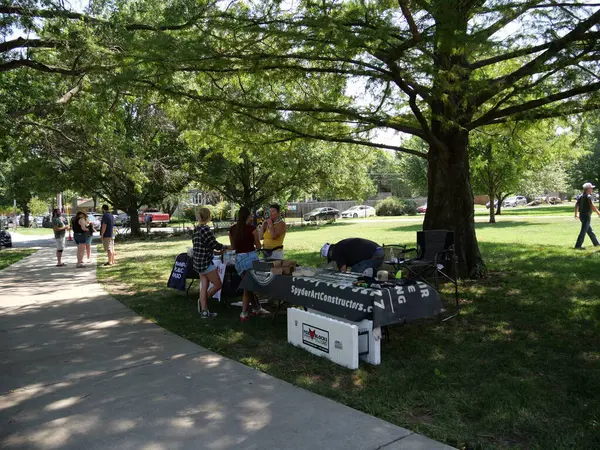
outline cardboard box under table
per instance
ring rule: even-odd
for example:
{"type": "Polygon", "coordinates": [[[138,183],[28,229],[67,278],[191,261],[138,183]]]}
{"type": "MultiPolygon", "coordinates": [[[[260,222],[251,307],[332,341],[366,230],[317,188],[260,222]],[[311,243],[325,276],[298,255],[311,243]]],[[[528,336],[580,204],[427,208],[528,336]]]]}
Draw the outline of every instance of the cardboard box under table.
{"type": "MultiPolygon", "coordinates": [[[[281,299],[290,304],[308,308],[310,314],[355,327],[357,335],[357,344],[353,351],[364,360],[374,364],[380,363],[379,346],[382,326],[400,323],[406,323],[423,318],[435,317],[444,311],[439,295],[432,287],[417,281],[404,280],[401,285],[390,284],[386,287],[370,288],[355,286],[361,276],[356,274],[319,270],[310,276],[281,275],[257,270],[249,270],[240,287],[272,297],[281,299]]],[[[299,337],[291,335],[289,314],[297,315],[296,310],[290,310],[288,314],[288,335],[290,342],[297,343],[299,337]]],[[[330,332],[327,327],[334,322],[323,321],[321,328],[325,331],[330,332]]],[[[320,356],[331,357],[330,353],[320,351],[320,356]]],[[[311,316],[311,320],[320,320],[311,316]]],[[[335,328],[340,328],[336,323],[335,328]]]]}

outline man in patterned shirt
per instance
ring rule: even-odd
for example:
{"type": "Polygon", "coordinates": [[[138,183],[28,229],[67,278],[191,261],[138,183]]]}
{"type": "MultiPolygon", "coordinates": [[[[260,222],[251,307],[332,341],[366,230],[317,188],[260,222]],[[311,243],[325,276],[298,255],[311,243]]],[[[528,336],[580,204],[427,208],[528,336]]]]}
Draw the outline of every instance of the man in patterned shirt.
{"type": "Polygon", "coordinates": [[[208,309],[207,303],[210,298],[221,289],[222,285],[216,266],[213,262],[215,251],[222,251],[227,247],[217,241],[212,231],[207,224],[211,219],[211,214],[208,208],[202,207],[198,212],[199,225],[195,228],[193,238],[193,262],[194,270],[200,274],[200,292],[198,304],[198,311],[203,319],[215,317],[217,313],[211,313],[208,309]],[[208,285],[213,284],[212,288],[208,289],[208,285]]]}

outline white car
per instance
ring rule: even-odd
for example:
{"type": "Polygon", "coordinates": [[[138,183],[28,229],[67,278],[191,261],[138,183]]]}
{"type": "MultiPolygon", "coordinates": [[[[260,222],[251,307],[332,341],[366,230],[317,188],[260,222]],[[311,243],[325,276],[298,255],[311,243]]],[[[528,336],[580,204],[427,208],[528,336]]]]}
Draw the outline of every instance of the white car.
{"type": "Polygon", "coordinates": [[[524,206],[528,203],[526,197],[522,196],[514,196],[508,198],[504,200],[503,205],[504,208],[511,207],[524,206]]]}
{"type": "Polygon", "coordinates": [[[356,205],[346,210],[341,213],[342,218],[349,218],[370,217],[376,215],[376,211],[373,207],[366,205],[356,205]]]}

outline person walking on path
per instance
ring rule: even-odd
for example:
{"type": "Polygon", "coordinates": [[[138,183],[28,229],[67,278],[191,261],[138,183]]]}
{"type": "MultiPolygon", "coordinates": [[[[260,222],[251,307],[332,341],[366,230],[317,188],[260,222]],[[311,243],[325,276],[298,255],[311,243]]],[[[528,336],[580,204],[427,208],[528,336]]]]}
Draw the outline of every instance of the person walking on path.
{"type": "MultiPolygon", "coordinates": [[[[243,279],[247,271],[252,268],[253,262],[259,260],[257,250],[261,249],[261,245],[257,229],[251,224],[252,218],[249,208],[242,206],[239,211],[237,223],[230,228],[229,233],[229,237],[232,249],[236,251],[235,268],[239,275],[243,279]]],[[[261,307],[254,293],[244,288],[242,299],[242,311],[240,315],[241,321],[247,321],[249,317],[248,308],[250,303],[255,303],[252,315],[267,315],[271,313],[261,307]]]]}
{"type": "Polygon", "coordinates": [[[56,254],[57,262],[56,267],[62,267],[66,265],[66,264],[62,262],[62,257],[63,253],[66,243],[66,232],[69,228],[62,220],[60,212],[58,209],[53,209],[53,218],[52,223],[53,225],[54,235],[57,247],[56,254]]]}
{"type": "Polygon", "coordinates": [[[83,260],[85,252],[86,243],[87,235],[87,216],[85,212],[79,210],[76,214],[72,220],[71,226],[73,230],[74,234],[74,239],[77,246],[77,263],[76,267],[79,268],[83,267],[83,260]]]}
{"type": "Polygon", "coordinates": [[[101,229],[100,234],[104,249],[107,253],[108,261],[103,265],[107,266],[115,264],[114,233],[114,216],[109,211],[109,206],[105,204],[102,207],[103,215],[101,221],[101,229]]]}
{"type": "Polygon", "coordinates": [[[575,207],[575,218],[580,220],[581,224],[581,229],[574,248],[578,250],[585,249],[582,246],[586,233],[590,238],[594,246],[599,246],[600,244],[595,234],[591,225],[591,214],[593,210],[600,218],[600,213],[592,201],[592,193],[595,186],[588,182],[583,185],[584,192],[577,201],[575,207]]]}
{"type": "Polygon", "coordinates": [[[192,241],[193,243],[193,262],[194,270],[200,275],[200,288],[198,306],[198,311],[203,319],[215,317],[217,314],[209,311],[208,306],[208,300],[221,289],[222,285],[216,266],[213,262],[215,251],[223,251],[226,247],[217,241],[213,233],[207,224],[211,219],[211,214],[208,208],[203,207],[198,210],[198,220],[199,224],[195,228],[192,241]],[[213,287],[209,289],[209,283],[212,283],[213,287]]]}
{"type": "MultiPolygon", "coordinates": [[[[87,227],[86,232],[86,241],[85,246],[87,258],[87,262],[90,263],[91,257],[91,245],[93,237],[93,233],[97,231],[94,227],[93,222],[89,221],[87,227]]],[[[88,220],[89,220],[89,216],[88,215],[88,220]]]]}

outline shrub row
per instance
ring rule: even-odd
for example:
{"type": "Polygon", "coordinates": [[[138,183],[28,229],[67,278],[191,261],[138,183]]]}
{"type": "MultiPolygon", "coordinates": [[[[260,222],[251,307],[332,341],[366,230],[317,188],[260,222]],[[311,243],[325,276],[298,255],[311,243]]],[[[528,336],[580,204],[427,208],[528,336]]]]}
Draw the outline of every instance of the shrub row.
{"type": "Polygon", "coordinates": [[[376,209],[376,214],[379,216],[390,216],[413,215],[417,215],[417,205],[414,201],[410,200],[404,200],[393,197],[390,197],[383,200],[377,204],[376,209]]]}

